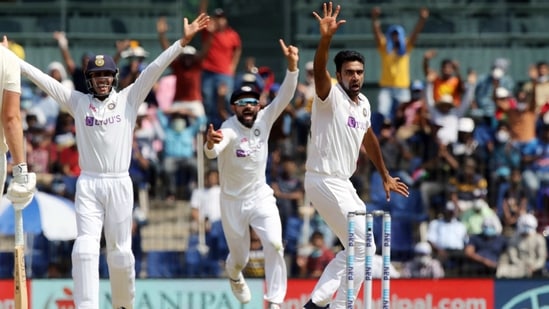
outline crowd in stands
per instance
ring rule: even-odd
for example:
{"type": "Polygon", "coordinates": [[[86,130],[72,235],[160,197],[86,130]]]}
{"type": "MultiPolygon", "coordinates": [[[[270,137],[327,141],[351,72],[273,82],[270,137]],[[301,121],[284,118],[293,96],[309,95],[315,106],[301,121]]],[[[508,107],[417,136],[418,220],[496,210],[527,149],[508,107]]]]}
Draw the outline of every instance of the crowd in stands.
{"type": "MultiPolygon", "coordinates": [[[[383,102],[369,95],[370,89],[363,89],[375,111],[377,106],[384,107],[372,116],[372,128],[378,136],[386,165],[392,175],[400,177],[410,188],[410,197],[393,196],[387,203],[379,175],[370,167],[365,152],[353,181],[357,190],[365,199],[369,210],[379,209],[391,212],[393,219],[393,257],[396,276],[434,278],[457,276],[477,276],[507,278],[537,277],[547,275],[547,234],[549,230],[549,66],[543,59],[532,59],[533,65],[525,70],[526,80],[521,76],[509,76],[509,59],[495,58],[490,72],[461,72],[457,59],[441,59],[437,70],[431,67],[436,58],[436,50],[429,50],[423,56],[424,78],[410,81],[409,61],[401,66],[391,67],[392,58],[384,60],[387,71],[402,69],[407,78],[395,84],[386,83],[393,77],[383,75],[381,81],[383,102]],[[405,99],[390,104],[392,92],[405,99]]],[[[257,66],[253,57],[239,61],[242,48],[238,33],[231,29],[224,12],[218,9],[214,13],[212,27],[201,39],[200,48],[188,46],[141,106],[137,122],[130,175],[134,181],[137,210],[139,206],[138,191],[147,190],[150,198],[170,201],[187,200],[195,210],[208,203],[219,203],[210,195],[219,193],[215,162],[199,162],[196,155],[203,148],[196,142],[208,123],[216,125],[231,115],[227,100],[235,84],[250,83],[262,90],[261,104],[267,105],[278,89],[281,76],[274,76],[270,68],[257,66]],[[198,163],[208,170],[204,188],[198,188],[198,163]],[[237,72],[239,62],[244,69],[237,72]]],[[[267,178],[275,193],[283,226],[283,234],[289,277],[317,277],[341,245],[308,204],[302,182],[314,88],[311,59],[302,59],[301,82],[291,104],[274,125],[269,144],[270,154],[267,178]]],[[[25,113],[28,165],[38,175],[38,189],[73,198],[76,180],[80,173],[73,118],[49,97],[24,83],[22,105],[25,113]]],[[[195,224],[186,256],[194,272],[184,274],[191,277],[222,276],[222,260],[227,253],[215,204],[195,214],[189,220],[195,224]],[[202,243],[198,235],[202,228],[205,232],[205,242],[209,248],[206,260],[198,245],[202,243]]],[[[48,73],[68,87],[87,92],[82,69],[89,54],[82,55],[80,68],[70,56],[67,38],[61,33],[55,33],[65,64],[53,60],[47,69],[48,73]]],[[[119,63],[119,89],[133,82],[148,59],[146,48],[133,41],[116,42],[118,53],[114,56],[119,63]]],[[[387,40],[402,47],[402,55],[408,54],[421,30],[421,24],[428,16],[428,10],[423,9],[412,39],[407,41],[403,28],[390,29],[385,35],[375,26],[380,54],[386,51],[387,40]]],[[[260,245],[252,236],[252,257],[246,274],[262,276],[260,245]]],[[[147,255],[139,247],[139,228],[147,220],[136,214],[136,259],[147,255]]],[[[160,43],[165,48],[166,23],[160,18],[157,27],[160,43]]],[[[380,13],[374,10],[372,19],[375,24],[380,13]]],[[[69,267],[62,267],[68,277],[69,267]]],[[[63,253],[70,256],[70,248],[63,253]]]]}

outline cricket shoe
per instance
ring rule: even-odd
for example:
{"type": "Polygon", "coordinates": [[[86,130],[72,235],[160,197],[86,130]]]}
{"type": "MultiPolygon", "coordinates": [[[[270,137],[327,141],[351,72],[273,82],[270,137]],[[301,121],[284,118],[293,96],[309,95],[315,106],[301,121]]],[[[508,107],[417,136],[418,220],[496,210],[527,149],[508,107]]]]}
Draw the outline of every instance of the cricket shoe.
{"type": "Polygon", "coordinates": [[[313,300],[309,300],[304,306],[303,309],[325,309],[329,308],[329,305],[323,307],[319,306],[318,306],[311,301],[313,300]]]}
{"type": "Polygon", "coordinates": [[[232,280],[234,279],[229,278],[231,289],[236,298],[238,299],[240,303],[244,304],[250,302],[251,298],[251,294],[248,286],[242,274],[243,273],[239,273],[239,276],[237,280],[232,280]]]}

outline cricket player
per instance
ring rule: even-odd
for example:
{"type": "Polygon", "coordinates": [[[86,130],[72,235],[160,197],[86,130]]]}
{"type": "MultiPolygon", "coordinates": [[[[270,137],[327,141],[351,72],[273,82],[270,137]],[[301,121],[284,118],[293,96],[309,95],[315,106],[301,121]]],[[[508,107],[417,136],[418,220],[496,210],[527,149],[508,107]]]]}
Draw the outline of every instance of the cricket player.
{"type": "MultiPolygon", "coordinates": [[[[390,176],[385,166],[377,139],[370,125],[371,110],[368,99],[360,92],[364,81],[364,58],[360,53],[353,51],[341,51],[334,58],[336,72],[337,84],[332,85],[330,74],[327,69],[328,54],[332,37],[344,20],[336,21],[340,8],[339,4],[334,10],[331,2],[323,4],[324,15],[322,19],[316,12],[313,13],[320,25],[320,39],[314,59],[315,96],[311,116],[312,125],[306,164],[305,187],[306,193],[315,208],[342,243],[346,245],[347,235],[347,213],[351,211],[365,210],[365,203],[361,200],[349,179],[355,171],[361,146],[364,146],[370,159],[381,175],[388,200],[390,196],[390,190],[408,196],[407,186],[398,179],[390,176]]],[[[312,293],[311,298],[304,308],[346,308],[346,279],[345,272],[347,253],[346,249],[339,252],[325,269],[312,293]],[[337,291],[336,299],[331,303],[333,294],[337,291]]],[[[364,279],[365,243],[365,220],[357,220],[356,225],[354,276],[358,287],[364,279]]]]}
{"type": "Polygon", "coordinates": [[[17,56],[7,49],[8,44],[7,37],[4,35],[2,45],[0,48],[0,101],[1,115],[0,138],[0,192],[4,193],[4,186],[6,179],[6,173],[7,163],[6,154],[9,150],[13,164],[12,169],[12,179],[7,191],[7,197],[13,204],[14,208],[18,209],[22,209],[28,205],[33,198],[36,184],[36,177],[34,173],[28,173],[26,161],[22,123],[20,111],[21,79],[20,69],[17,56]]]}
{"type": "Polygon", "coordinates": [[[218,158],[221,190],[221,220],[229,250],[229,254],[226,261],[226,268],[233,293],[241,303],[248,303],[251,298],[250,291],[241,272],[249,260],[250,246],[250,225],[261,239],[265,255],[266,299],[270,309],[279,308],[285,297],[287,288],[287,271],[283,254],[282,232],[281,223],[273,191],[266,181],[265,173],[268,154],[268,138],[273,124],[291,100],[296,90],[298,78],[298,49],[291,45],[287,46],[282,39],[280,44],[288,63],[286,75],[277,97],[261,111],[259,103],[260,93],[254,86],[243,85],[232,93],[230,100],[234,115],[223,122],[220,130],[214,131],[212,123],[208,128],[204,152],[209,159],[218,158]]]}
{"type": "Polygon", "coordinates": [[[98,268],[101,232],[104,227],[107,250],[107,259],[111,284],[113,308],[133,309],[135,282],[134,257],[131,250],[131,236],[133,197],[132,183],[128,172],[130,163],[134,128],[139,107],[155,83],[171,62],[177,58],[196,33],[207,26],[210,17],[201,13],[191,24],[184,18],[184,36],[159,55],[139,76],[134,83],[119,92],[115,90],[118,80],[118,69],[112,58],[106,55],[96,55],[89,60],[85,73],[87,85],[91,93],[87,94],[69,90],[51,77],[24,61],[20,61],[22,73],[63,107],[75,118],[77,142],[79,153],[79,163],[82,171],[77,183],[75,202],[78,234],[73,247],[72,255],[75,305],[79,309],[99,309],[99,277],[98,268]]]}

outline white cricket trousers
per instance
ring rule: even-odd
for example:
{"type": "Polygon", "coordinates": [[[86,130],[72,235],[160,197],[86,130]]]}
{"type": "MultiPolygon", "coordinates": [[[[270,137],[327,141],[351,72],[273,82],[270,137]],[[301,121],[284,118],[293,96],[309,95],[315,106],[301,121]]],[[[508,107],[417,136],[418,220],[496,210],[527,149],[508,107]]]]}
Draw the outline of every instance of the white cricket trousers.
{"type": "MultiPolygon", "coordinates": [[[[133,309],[133,304],[135,292],[135,262],[131,247],[131,236],[133,201],[133,192],[132,181],[127,173],[112,175],[95,174],[83,171],[77,182],[75,203],[77,226],[77,238],[74,244],[72,254],[74,289],[74,297],[76,309],[99,309],[99,257],[101,233],[103,226],[106,241],[107,257],[111,287],[113,308],[125,307],[127,309],[133,309]]],[[[106,307],[102,304],[101,309],[106,307]]]]}
{"type": "MultiPolygon", "coordinates": [[[[361,200],[349,179],[344,179],[315,173],[307,172],[304,180],[304,184],[307,197],[326,223],[339,239],[346,249],[348,240],[347,217],[348,212],[366,209],[365,203],[361,200]]],[[[346,266],[347,250],[344,249],[337,254],[324,270],[311,295],[311,299],[317,306],[325,306],[329,303],[331,309],[341,309],[346,308],[346,266]],[[336,296],[332,303],[333,294],[337,291],[336,296]]],[[[364,281],[365,243],[365,217],[361,216],[356,218],[355,225],[355,247],[354,282],[356,288],[364,281]]],[[[359,289],[355,289],[355,300],[359,289]]],[[[375,253],[375,243],[373,249],[375,253]]]]}
{"type": "Polygon", "coordinates": [[[282,303],[286,295],[287,287],[287,271],[284,256],[281,221],[274,196],[270,193],[253,199],[243,200],[237,199],[221,194],[221,214],[222,224],[229,250],[229,254],[226,261],[226,269],[229,277],[236,280],[240,272],[246,265],[249,259],[250,247],[250,236],[249,225],[255,230],[262,244],[265,258],[265,271],[266,289],[265,300],[274,303],[282,303]]]}

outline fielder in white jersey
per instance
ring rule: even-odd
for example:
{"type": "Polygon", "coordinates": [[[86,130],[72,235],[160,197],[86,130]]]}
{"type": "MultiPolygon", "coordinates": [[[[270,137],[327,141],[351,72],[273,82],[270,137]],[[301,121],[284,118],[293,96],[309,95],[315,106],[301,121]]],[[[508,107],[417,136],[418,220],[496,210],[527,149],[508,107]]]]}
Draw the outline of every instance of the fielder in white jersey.
{"type": "Polygon", "coordinates": [[[298,76],[298,49],[292,45],[288,46],[280,39],[282,50],[288,62],[287,72],[277,97],[261,111],[259,103],[260,92],[251,86],[243,85],[231,95],[230,102],[235,115],[223,122],[220,130],[215,131],[211,123],[208,129],[205,150],[207,158],[218,158],[221,190],[221,214],[222,224],[229,250],[229,254],[226,261],[226,268],[233,292],[240,302],[245,303],[250,302],[251,296],[241,272],[249,260],[250,244],[249,225],[255,230],[261,241],[265,253],[266,301],[270,303],[270,308],[278,308],[285,298],[287,287],[287,271],[283,254],[282,232],[281,223],[273,191],[266,181],[265,173],[268,154],[268,138],[273,124],[292,99],[297,86],[298,76]]]}
{"type": "Polygon", "coordinates": [[[118,92],[114,89],[117,83],[118,69],[112,58],[106,55],[96,55],[89,60],[85,73],[90,95],[68,89],[48,75],[24,61],[20,61],[22,73],[65,108],[75,119],[77,141],[79,152],[79,163],[82,171],[77,183],[75,202],[78,234],[74,244],[72,254],[74,289],[74,298],[77,309],[99,309],[99,277],[98,268],[101,232],[104,227],[107,250],[107,259],[111,284],[113,308],[133,309],[135,286],[134,256],[131,250],[131,236],[133,197],[132,183],[128,173],[131,157],[133,135],[138,109],[157,80],[172,61],[176,59],[197,32],[206,27],[209,20],[208,16],[201,14],[190,24],[184,18],[184,36],[161,54],[141,73],[134,83],[118,92]]]}
{"type": "MultiPolygon", "coordinates": [[[[391,190],[407,196],[408,192],[407,186],[398,179],[390,176],[385,166],[377,139],[370,126],[371,111],[368,99],[360,93],[364,79],[364,58],[360,53],[353,51],[341,51],[334,58],[336,72],[337,84],[332,85],[330,74],[327,69],[328,55],[332,36],[345,21],[336,19],[340,11],[340,5],[333,9],[331,2],[323,5],[324,17],[314,14],[320,25],[320,39],[314,59],[315,98],[312,109],[311,122],[311,136],[307,154],[305,184],[306,194],[315,208],[343,244],[347,244],[347,213],[351,211],[365,210],[365,203],[361,200],[349,179],[355,171],[361,147],[364,146],[370,159],[382,176],[387,197],[389,200],[391,190]]],[[[311,298],[304,308],[346,308],[346,250],[341,250],[325,269],[312,293],[311,298]],[[337,290],[335,300],[330,303],[337,290]]],[[[356,226],[354,275],[356,286],[360,286],[364,278],[365,242],[365,220],[357,220],[356,226]]]]}
{"type": "Polygon", "coordinates": [[[0,50],[0,108],[1,112],[0,141],[0,192],[4,193],[4,186],[6,179],[6,154],[9,150],[13,164],[12,171],[13,177],[8,187],[7,198],[12,201],[15,209],[20,210],[27,206],[33,198],[36,184],[36,177],[34,173],[28,173],[26,161],[22,123],[20,109],[21,84],[20,80],[21,76],[17,56],[7,49],[8,43],[5,35],[0,50]]]}

